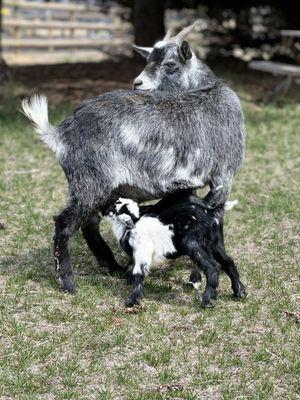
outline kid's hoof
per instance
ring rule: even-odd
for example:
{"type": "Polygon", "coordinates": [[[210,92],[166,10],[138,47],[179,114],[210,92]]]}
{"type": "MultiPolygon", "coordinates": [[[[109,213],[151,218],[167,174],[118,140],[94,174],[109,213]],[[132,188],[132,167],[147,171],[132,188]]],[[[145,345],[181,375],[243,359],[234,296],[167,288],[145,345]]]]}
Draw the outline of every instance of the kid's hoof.
{"type": "Polygon", "coordinates": [[[74,293],[76,290],[76,288],[73,279],[73,278],[68,277],[70,278],[59,278],[60,288],[61,286],[62,291],[70,293],[74,293]]]}
{"type": "Polygon", "coordinates": [[[131,308],[135,306],[135,304],[131,301],[129,300],[125,302],[125,307],[127,308],[131,308]]]}
{"type": "Polygon", "coordinates": [[[203,303],[202,301],[201,306],[201,307],[205,309],[208,308],[212,308],[214,307],[214,303],[213,302],[203,303]]]}
{"type": "Polygon", "coordinates": [[[247,293],[245,289],[245,286],[241,283],[239,284],[239,288],[238,292],[237,292],[232,295],[234,299],[242,299],[247,297],[247,293]]]}
{"type": "Polygon", "coordinates": [[[132,300],[134,299],[129,298],[125,303],[125,307],[127,308],[131,308],[137,305],[139,305],[139,302],[132,300]]]}

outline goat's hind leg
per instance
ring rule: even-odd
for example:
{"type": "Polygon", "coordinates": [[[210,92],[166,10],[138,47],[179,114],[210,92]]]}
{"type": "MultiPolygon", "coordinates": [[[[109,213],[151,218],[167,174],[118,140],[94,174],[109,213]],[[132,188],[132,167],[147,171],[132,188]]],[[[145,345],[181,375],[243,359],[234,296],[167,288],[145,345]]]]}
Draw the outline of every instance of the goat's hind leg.
{"type": "Polygon", "coordinates": [[[221,267],[229,277],[231,281],[231,284],[233,292],[233,298],[237,299],[246,297],[247,295],[244,284],[240,280],[239,274],[236,266],[232,258],[228,256],[223,245],[219,245],[213,250],[213,255],[216,260],[221,266],[221,267]]]}
{"type": "Polygon", "coordinates": [[[211,300],[217,298],[217,289],[219,281],[219,269],[220,271],[219,265],[213,260],[214,259],[203,252],[204,251],[194,250],[190,256],[196,264],[204,273],[206,277],[206,286],[204,291],[202,295],[201,306],[204,308],[213,307],[211,300]]]}
{"type": "Polygon", "coordinates": [[[231,191],[232,183],[232,178],[230,177],[221,178],[223,177],[216,177],[210,184],[210,190],[204,198],[203,200],[206,206],[212,208],[225,203],[229,196],[231,191]]]}
{"type": "Polygon", "coordinates": [[[124,269],[117,263],[111,250],[102,237],[99,231],[99,225],[101,220],[98,214],[96,212],[94,215],[90,216],[86,222],[82,226],[82,232],[85,239],[90,249],[93,253],[97,260],[100,265],[108,268],[110,273],[117,272],[124,272],[124,269]]]}
{"type": "Polygon", "coordinates": [[[60,285],[63,290],[71,293],[75,291],[74,276],[69,251],[68,244],[70,239],[79,228],[82,222],[83,218],[82,210],[81,209],[76,202],[71,203],[59,215],[54,217],[55,225],[55,233],[53,238],[54,242],[54,251],[55,273],[60,285]]]}

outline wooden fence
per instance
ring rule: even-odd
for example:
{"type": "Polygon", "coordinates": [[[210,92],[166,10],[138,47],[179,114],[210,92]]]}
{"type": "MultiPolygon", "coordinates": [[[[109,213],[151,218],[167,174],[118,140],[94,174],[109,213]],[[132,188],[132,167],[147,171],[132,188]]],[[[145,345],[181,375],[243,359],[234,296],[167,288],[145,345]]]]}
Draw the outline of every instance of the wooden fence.
{"type": "Polygon", "coordinates": [[[41,58],[51,51],[51,57],[55,59],[55,54],[66,58],[77,51],[89,51],[93,50],[98,52],[109,51],[115,48],[124,48],[128,51],[132,42],[131,24],[124,21],[124,16],[130,10],[119,7],[111,7],[105,12],[98,7],[72,3],[38,2],[23,0],[3,0],[3,28],[2,43],[4,59],[7,55],[11,59],[25,57],[32,53],[41,58]]]}

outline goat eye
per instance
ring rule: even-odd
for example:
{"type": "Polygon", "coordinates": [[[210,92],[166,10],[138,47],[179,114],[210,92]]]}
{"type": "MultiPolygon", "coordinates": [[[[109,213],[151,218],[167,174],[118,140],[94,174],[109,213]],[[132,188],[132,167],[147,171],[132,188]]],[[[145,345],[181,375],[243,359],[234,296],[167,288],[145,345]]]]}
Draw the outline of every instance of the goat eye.
{"type": "Polygon", "coordinates": [[[170,62],[172,61],[165,63],[164,66],[168,67],[166,68],[171,68],[172,69],[176,67],[176,63],[174,62],[170,62]]]}

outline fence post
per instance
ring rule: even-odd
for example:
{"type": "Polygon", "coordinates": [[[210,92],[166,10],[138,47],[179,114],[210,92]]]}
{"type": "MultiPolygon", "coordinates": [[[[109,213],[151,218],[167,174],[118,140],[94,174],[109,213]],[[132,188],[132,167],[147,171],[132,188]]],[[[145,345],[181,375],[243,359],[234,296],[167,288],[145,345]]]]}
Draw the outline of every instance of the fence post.
{"type": "MultiPolygon", "coordinates": [[[[19,15],[19,0],[18,0],[16,5],[13,7],[13,11],[12,13],[14,18],[17,19],[19,15]]],[[[15,39],[18,39],[20,36],[20,31],[19,27],[15,26],[13,30],[13,35],[15,39]]],[[[15,54],[19,54],[20,53],[20,49],[18,48],[15,49],[15,54]]]]}
{"type": "MultiPolygon", "coordinates": [[[[76,20],[75,10],[71,10],[70,13],[70,21],[73,22],[76,20]]],[[[75,35],[75,28],[70,28],[70,38],[73,39],[74,39],[75,35]]],[[[74,55],[75,49],[75,48],[71,47],[70,51],[72,55],[73,53],[74,55]]]]}

